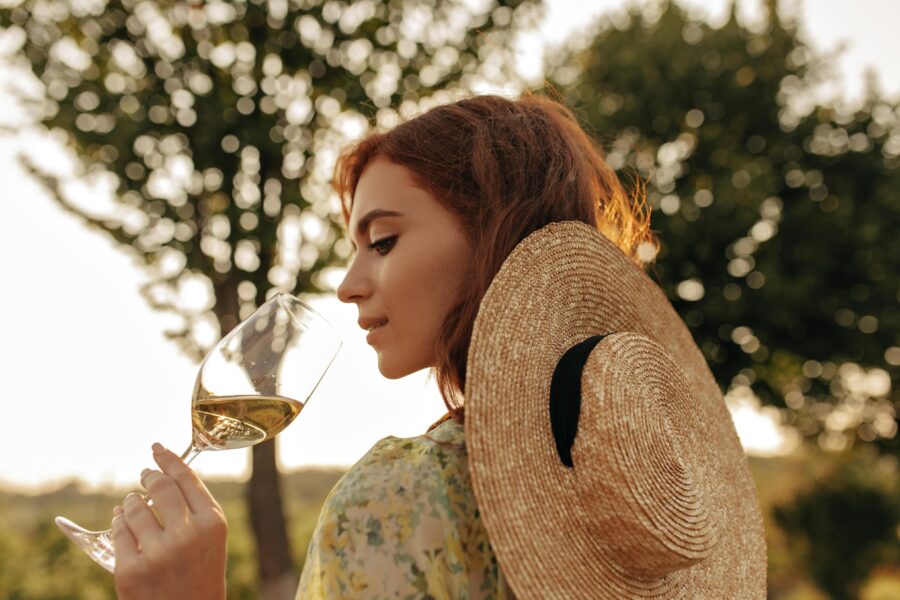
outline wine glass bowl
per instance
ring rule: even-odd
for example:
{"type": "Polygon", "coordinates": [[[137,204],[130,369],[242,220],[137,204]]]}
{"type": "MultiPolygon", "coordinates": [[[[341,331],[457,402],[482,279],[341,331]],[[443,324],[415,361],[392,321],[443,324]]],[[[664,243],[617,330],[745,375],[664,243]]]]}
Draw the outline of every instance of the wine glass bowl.
{"type": "Polygon", "coordinates": [[[250,317],[229,333],[208,353],[199,370],[192,398],[192,445],[196,451],[213,449],[218,450],[245,447],[271,439],[287,426],[300,412],[334,358],[340,343],[334,329],[317,313],[294,297],[284,294],[278,294],[254,312],[250,317]]]}
{"type": "MultiPolygon", "coordinates": [[[[332,363],[341,345],[339,334],[321,314],[291,295],[279,291],[264,303],[249,317],[224,336],[208,353],[200,366],[194,388],[191,407],[192,437],[190,445],[181,457],[187,464],[202,451],[242,448],[269,440],[279,433],[297,417],[332,363]]],[[[68,538],[110,572],[114,572],[115,560],[110,531],[89,531],[59,515],[54,521],[68,538]]]]}

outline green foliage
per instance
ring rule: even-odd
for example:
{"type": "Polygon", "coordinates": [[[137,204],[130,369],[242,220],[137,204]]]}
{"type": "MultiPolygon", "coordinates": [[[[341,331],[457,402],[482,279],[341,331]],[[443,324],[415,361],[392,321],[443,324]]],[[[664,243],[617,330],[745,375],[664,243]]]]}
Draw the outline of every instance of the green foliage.
{"type": "Polygon", "coordinates": [[[272,287],[299,293],[318,293],[329,288],[322,275],[327,266],[342,262],[349,254],[329,183],[336,152],[373,124],[384,125],[406,113],[435,92],[464,88],[478,78],[481,63],[491,62],[501,80],[511,74],[509,48],[514,16],[534,11],[537,0],[496,0],[483,4],[477,12],[463,2],[433,4],[422,0],[386,0],[352,3],[316,0],[213,2],[111,0],[71,4],[27,0],[12,8],[0,8],[0,26],[17,32],[22,45],[17,59],[46,86],[46,98],[21,98],[44,125],[63,134],[87,171],[115,181],[115,209],[102,211],[100,201],[84,207],[70,200],[49,165],[29,165],[61,206],[110,235],[152,269],[153,279],[143,291],[153,307],[178,314],[183,326],[168,333],[192,356],[202,357],[211,340],[198,338],[196,325],[208,322],[226,332],[264,299],[272,287]],[[212,298],[201,310],[185,308],[180,295],[185,283],[198,277],[211,285],[212,298]]]}
{"type": "Polygon", "coordinates": [[[792,551],[811,578],[835,600],[849,600],[858,597],[861,584],[876,564],[900,564],[900,482],[893,457],[879,457],[861,450],[840,457],[829,471],[802,489],[792,501],[776,505],[773,511],[774,519],[787,534],[792,551]]]}
{"type": "MultiPolygon", "coordinates": [[[[876,556],[883,573],[900,573],[900,558],[897,554],[897,540],[888,540],[891,529],[870,528],[868,537],[851,531],[857,511],[865,509],[863,496],[854,496],[856,490],[863,490],[876,506],[883,506],[891,493],[896,500],[898,474],[890,458],[879,460],[869,454],[848,456],[814,453],[810,455],[771,459],[751,458],[751,466],[766,521],[767,544],[769,551],[769,596],[772,600],[822,597],[801,594],[800,589],[815,595],[810,579],[828,590],[813,574],[822,556],[831,555],[839,563],[833,570],[846,575],[852,569],[869,568],[876,556]],[[789,515],[784,525],[776,513],[789,515]],[[793,523],[802,522],[798,530],[793,523]]],[[[0,492],[0,598],[37,600],[81,598],[101,600],[114,598],[112,578],[65,539],[52,523],[53,515],[65,514],[90,527],[107,527],[112,506],[121,500],[124,493],[81,493],[75,484],[47,494],[25,495],[0,492]]],[[[212,482],[207,485],[225,509],[229,524],[228,547],[228,599],[247,600],[258,598],[258,575],[255,566],[255,549],[239,482],[212,482]]],[[[337,470],[304,470],[283,476],[284,497],[291,524],[290,539],[300,552],[295,564],[299,572],[323,500],[343,472],[337,470]]],[[[900,585],[900,577],[881,577],[872,571],[864,589],[885,588],[885,596],[860,594],[863,600],[895,597],[900,585]]],[[[874,521],[874,515],[862,515],[862,522],[874,521]]]]}
{"type": "MultiPolygon", "coordinates": [[[[63,536],[51,519],[58,514],[64,514],[89,527],[100,529],[108,527],[113,506],[121,501],[125,493],[82,493],[77,485],[71,484],[53,492],[37,495],[28,495],[0,492],[0,598],[7,600],[110,600],[115,598],[112,577],[89,559],[63,536]]],[[[229,525],[227,570],[229,599],[254,600],[258,597],[258,576],[255,564],[256,551],[242,494],[242,485],[235,482],[212,482],[207,485],[225,510],[229,525]]],[[[300,551],[296,566],[301,571],[305,554],[322,502],[343,472],[332,470],[300,470],[284,476],[285,502],[292,526],[290,537],[300,551]]]]}
{"type": "Polygon", "coordinates": [[[653,272],[691,330],[720,384],[727,390],[746,385],[766,404],[790,408],[785,417],[803,433],[834,450],[860,439],[896,453],[900,373],[900,307],[895,275],[900,271],[900,143],[900,107],[871,93],[862,108],[817,106],[811,99],[810,86],[826,77],[825,64],[798,38],[795,26],[774,18],[758,32],[745,28],[733,17],[719,30],[692,20],[675,4],[664,3],[655,16],[633,10],[627,19],[601,23],[588,47],[561,53],[549,70],[567,102],[606,146],[612,167],[648,180],[648,198],[653,207],[653,223],[662,244],[653,272]]]}
{"type": "Polygon", "coordinates": [[[0,492],[0,593],[0,597],[11,599],[69,600],[74,597],[99,600],[115,597],[110,576],[91,561],[60,532],[51,519],[57,515],[64,514],[86,524],[102,529],[108,527],[113,506],[121,501],[122,495],[97,494],[82,495],[75,484],[70,484],[51,494],[25,496],[0,492]]]}
{"type": "MultiPolygon", "coordinates": [[[[150,268],[154,279],[143,292],[154,307],[178,313],[184,323],[172,335],[190,355],[201,356],[205,342],[195,334],[204,320],[228,330],[273,287],[306,293],[324,290],[327,267],[348,257],[327,185],[338,148],[373,124],[385,127],[443,91],[465,86],[496,51],[508,71],[512,15],[536,3],[500,0],[456,29],[448,26],[457,3],[438,3],[430,24],[411,24],[404,16],[428,13],[429,2],[381,0],[362,13],[336,0],[275,3],[247,2],[189,4],[172,0],[138,5],[132,0],[71,4],[29,1],[0,11],[0,26],[22,32],[21,60],[47,88],[48,98],[26,100],[46,126],[62,131],[89,171],[112,173],[117,194],[114,210],[103,214],[67,200],[53,174],[37,169],[61,206],[109,234],[150,268]],[[179,291],[196,276],[210,284],[213,298],[202,309],[184,309],[179,291]]],[[[563,99],[607,146],[609,162],[625,176],[629,168],[648,181],[655,226],[662,244],[654,274],[685,321],[724,389],[748,385],[765,403],[788,408],[787,421],[828,448],[861,440],[898,455],[897,431],[900,321],[896,275],[900,270],[900,128],[900,107],[872,93],[858,109],[815,105],[809,86],[827,75],[824,63],[797,37],[796,26],[772,18],[765,29],[750,31],[732,17],[720,30],[690,19],[675,5],[664,3],[654,17],[633,11],[626,21],[601,24],[587,48],[560,52],[547,77],[563,90],[563,99]]],[[[800,564],[833,597],[851,597],[866,572],[878,561],[896,564],[897,473],[878,481],[874,458],[853,459],[793,498],[799,466],[787,471],[754,465],[784,496],[759,483],[764,506],[781,506],[767,522],[771,567],[795,574],[800,564]]],[[[104,528],[118,496],[81,496],[74,487],[28,499],[0,494],[0,597],[19,598],[112,598],[111,578],[73,548],[49,522],[55,513],[104,528]]],[[[248,515],[235,486],[214,490],[229,516],[229,597],[255,598],[258,577],[248,515]]],[[[288,478],[284,485],[294,547],[305,549],[322,499],[335,480],[326,475],[316,484],[288,478]]]]}
{"type": "MultiPolygon", "coordinates": [[[[414,0],[337,1],[307,0],[212,2],[114,0],[72,3],[26,0],[16,6],[0,8],[0,26],[18,37],[22,45],[17,58],[45,87],[47,97],[23,98],[36,119],[68,140],[87,174],[113,182],[113,208],[101,208],[105,201],[80,204],[66,195],[61,179],[48,164],[28,164],[59,205],[110,236],[147,266],[152,278],[142,291],[152,307],[179,316],[180,326],[166,333],[189,355],[199,360],[216,338],[245,318],[276,288],[302,295],[328,291],[327,267],[341,263],[351,254],[329,184],[338,151],[372,126],[386,126],[415,111],[433,94],[464,91],[487,65],[501,81],[511,73],[511,26],[535,11],[537,0],[488,0],[475,10],[469,3],[414,0]],[[209,290],[199,302],[184,291],[209,290]]],[[[255,447],[249,498],[260,548],[256,553],[263,577],[274,579],[289,568],[290,554],[278,494],[274,452],[255,447]]]]}

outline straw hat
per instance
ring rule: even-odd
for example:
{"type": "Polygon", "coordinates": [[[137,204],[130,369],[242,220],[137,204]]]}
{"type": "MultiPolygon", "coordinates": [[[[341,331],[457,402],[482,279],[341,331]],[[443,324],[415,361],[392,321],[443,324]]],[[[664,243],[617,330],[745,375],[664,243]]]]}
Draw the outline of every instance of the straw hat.
{"type": "Polygon", "coordinates": [[[605,598],[763,599],[766,595],[766,549],[761,514],[747,462],[719,388],[692,336],[659,287],[596,228],[576,221],[549,224],[525,238],[507,258],[484,297],[474,327],[467,363],[465,431],[472,481],[477,504],[502,571],[518,600],[605,598]]]}

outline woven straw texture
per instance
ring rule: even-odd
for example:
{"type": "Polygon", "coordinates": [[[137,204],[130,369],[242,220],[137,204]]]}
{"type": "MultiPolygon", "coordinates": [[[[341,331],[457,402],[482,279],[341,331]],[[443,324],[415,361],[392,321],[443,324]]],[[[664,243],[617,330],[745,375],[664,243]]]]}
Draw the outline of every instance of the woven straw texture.
{"type": "Polygon", "coordinates": [[[691,334],[657,285],[600,232],[582,222],[553,223],[530,235],[507,258],[483,299],[474,327],[467,367],[465,431],[474,493],[499,564],[519,600],[593,598],[763,599],[766,595],[766,551],[762,519],[748,464],[719,389],[691,334]],[[551,376],[559,358],[572,345],[598,333],[611,333],[592,352],[583,371],[581,416],[572,452],[574,470],[561,465],[551,431],[548,404],[551,376]]]}

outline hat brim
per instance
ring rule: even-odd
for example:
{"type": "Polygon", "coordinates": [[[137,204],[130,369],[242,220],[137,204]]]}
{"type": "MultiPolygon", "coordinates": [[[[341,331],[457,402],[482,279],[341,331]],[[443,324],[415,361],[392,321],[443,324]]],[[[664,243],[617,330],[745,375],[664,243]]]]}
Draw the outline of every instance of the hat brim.
{"type": "Polygon", "coordinates": [[[469,348],[465,397],[465,430],[473,489],[493,550],[516,598],[765,598],[766,554],[763,524],[749,467],[718,386],[690,332],[658,286],[614,244],[593,227],[579,222],[552,223],[524,239],[505,261],[482,301],[469,348]],[[713,553],[702,562],[659,579],[642,578],[626,572],[612,560],[603,543],[585,531],[575,490],[574,471],[560,464],[550,424],[548,403],[550,380],[557,361],[571,346],[594,334],[632,331],[651,338],[672,355],[688,379],[708,428],[708,452],[714,456],[712,472],[705,473],[712,496],[707,502],[719,512],[719,541],[713,553]]]}

